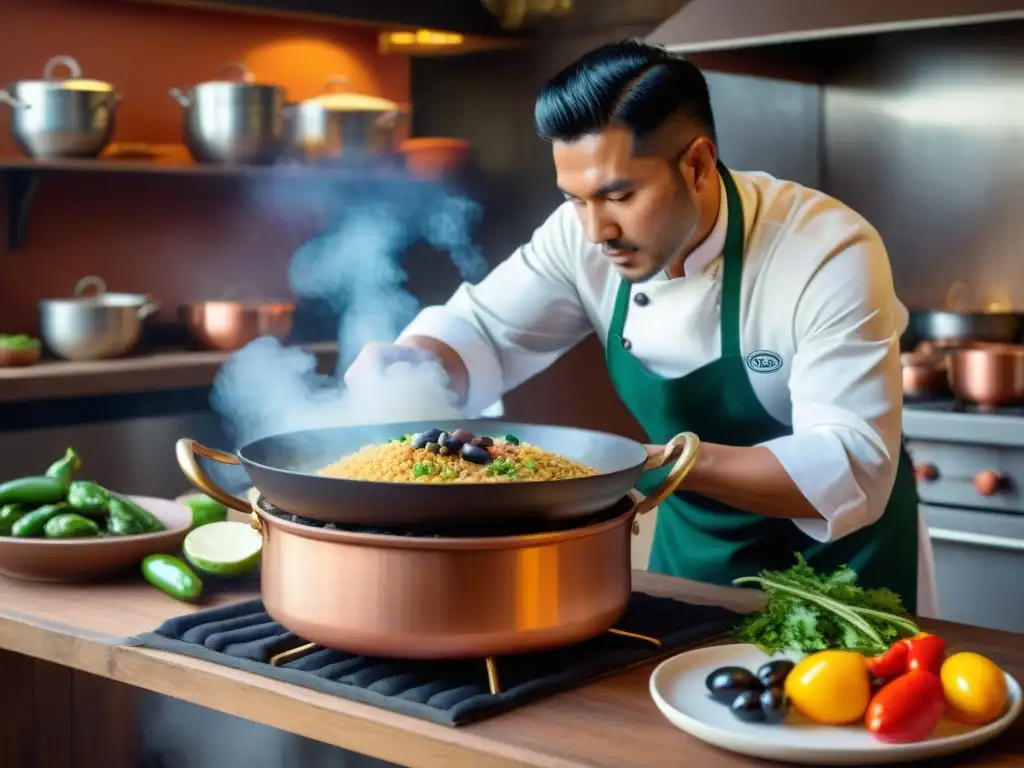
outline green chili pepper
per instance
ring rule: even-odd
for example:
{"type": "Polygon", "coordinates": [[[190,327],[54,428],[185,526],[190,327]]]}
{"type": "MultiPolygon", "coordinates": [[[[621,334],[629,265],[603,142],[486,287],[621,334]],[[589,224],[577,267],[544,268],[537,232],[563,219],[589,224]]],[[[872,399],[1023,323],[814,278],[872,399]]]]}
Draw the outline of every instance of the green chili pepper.
{"type": "Polygon", "coordinates": [[[106,527],[106,531],[113,535],[128,535],[145,533],[142,523],[134,517],[130,517],[119,515],[113,513],[114,501],[111,502],[111,513],[107,519],[106,527]]]}
{"type": "Polygon", "coordinates": [[[12,536],[19,538],[29,538],[39,536],[43,534],[46,523],[52,519],[68,511],[69,508],[67,504],[62,503],[43,506],[19,518],[12,526],[12,536]]]}
{"type": "Polygon", "coordinates": [[[66,497],[67,487],[57,478],[41,476],[32,476],[15,479],[0,484],[0,505],[16,503],[34,505],[52,504],[63,501],[66,497]]]}
{"type": "Polygon", "coordinates": [[[73,475],[81,466],[81,460],[73,448],[68,448],[63,458],[56,461],[46,471],[46,476],[57,479],[67,488],[70,486],[73,480],[73,475]]]}
{"type": "Polygon", "coordinates": [[[111,515],[115,516],[131,518],[138,520],[142,527],[144,532],[150,533],[166,530],[166,526],[152,513],[126,497],[110,495],[108,506],[111,515]]]}
{"type": "Polygon", "coordinates": [[[520,439],[514,435],[510,434],[507,434],[502,437],[509,444],[517,446],[520,445],[520,439]]]}
{"type": "Polygon", "coordinates": [[[147,556],[142,562],[141,569],[146,581],[175,598],[187,602],[194,602],[201,596],[203,589],[203,583],[191,568],[183,561],[178,558],[165,554],[155,554],[147,556]]]}
{"type": "Polygon", "coordinates": [[[56,516],[46,522],[44,526],[44,534],[46,538],[55,539],[82,538],[95,537],[101,532],[95,521],[75,513],[65,513],[56,516]]]}
{"type": "Polygon", "coordinates": [[[11,504],[0,507],[0,536],[11,536],[14,523],[26,514],[27,510],[21,505],[17,504],[11,504]]]}
{"type": "Polygon", "coordinates": [[[76,511],[90,513],[98,513],[106,510],[109,500],[109,494],[107,490],[92,481],[73,481],[68,490],[67,499],[70,506],[76,511]]]}

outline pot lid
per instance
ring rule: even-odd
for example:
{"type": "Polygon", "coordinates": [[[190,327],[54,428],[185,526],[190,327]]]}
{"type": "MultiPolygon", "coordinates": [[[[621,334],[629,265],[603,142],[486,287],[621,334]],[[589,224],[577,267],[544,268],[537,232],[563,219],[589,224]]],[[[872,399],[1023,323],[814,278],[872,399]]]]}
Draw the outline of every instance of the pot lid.
{"type": "Polygon", "coordinates": [[[397,103],[385,98],[350,92],[341,89],[348,88],[349,78],[342,76],[336,76],[328,79],[325,84],[324,93],[306,100],[302,103],[318,105],[329,111],[368,111],[387,112],[400,111],[401,107],[397,103]]]}
{"type": "Polygon", "coordinates": [[[73,57],[63,55],[54,57],[48,61],[44,69],[44,80],[23,80],[18,83],[23,86],[57,86],[64,89],[91,92],[109,92],[114,90],[114,86],[110,83],[101,80],[81,78],[81,67],[73,57]],[[61,64],[68,69],[70,75],[66,77],[58,77],[53,73],[61,64]]]}

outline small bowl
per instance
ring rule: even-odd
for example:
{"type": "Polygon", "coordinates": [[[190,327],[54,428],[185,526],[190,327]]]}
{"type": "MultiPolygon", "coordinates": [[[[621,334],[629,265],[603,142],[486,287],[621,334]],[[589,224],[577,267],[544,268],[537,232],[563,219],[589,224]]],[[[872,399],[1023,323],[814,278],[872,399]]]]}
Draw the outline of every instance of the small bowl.
{"type": "Polygon", "coordinates": [[[61,540],[28,538],[0,537],[0,574],[20,579],[39,582],[74,583],[95,581],[113,577],[138,566],[147,555],[158,553],[178,554],[192,523],[192,511],[183,504],[163,499],[140,496],[127,496],[162,521],[168,530],[155,533],[98,538],[65,539],[61,540]]]}

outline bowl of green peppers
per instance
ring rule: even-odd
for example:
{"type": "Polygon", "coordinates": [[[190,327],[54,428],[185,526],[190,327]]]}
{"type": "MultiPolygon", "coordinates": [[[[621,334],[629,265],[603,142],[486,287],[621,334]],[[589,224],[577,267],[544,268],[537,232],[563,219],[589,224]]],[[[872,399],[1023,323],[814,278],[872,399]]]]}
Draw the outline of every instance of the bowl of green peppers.
{"type": "Polygon", "coordinates": [[[73,583],[108,578],[137,567],[147,555],[178,552],[192,524],[192,512],[186,505],[170,500],[120,494],[79,476],[82,463],[77,453],[70,448],[41,475],[15,478],[0,482],[0,573],[17,578],[39,581],[73,583]]]}

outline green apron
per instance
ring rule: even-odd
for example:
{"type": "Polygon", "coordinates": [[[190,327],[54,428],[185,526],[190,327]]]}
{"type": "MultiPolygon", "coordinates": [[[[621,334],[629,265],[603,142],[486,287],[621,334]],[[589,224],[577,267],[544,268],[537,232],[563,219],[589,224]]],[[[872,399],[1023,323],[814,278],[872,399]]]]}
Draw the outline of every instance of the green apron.
{"type": "MultiPolygon", "coordinates": [[[[799,530],[793,521],[748,513],[683,489],[660,503],[649,570],[707,583],[728,585],[737,577],[754,575],[762,569],[784,569],[792,566],[799,551],[820,574],[846,564],[857,571],[862,587],[889,587],[898,593],[910,612],[916,610],[918,569],[918,501],[916,483],[908,455],[901,446],[897,476],[885,513],[877,522],[831,543],[819,543],[799,530]]],[[[792,428],[774,419],[762,406],[749,380],[740,340],[740,302],[744,249],[744,219],[737,188],[728,170],[720,164],[729,209],[720,315],[721,357],[680,378],[668,379],[654,375],[631,355],[629,342],[622,337],[630,302],[631,284],[624,279],[619,288],[606,347],[606,362],[617,393],[655,444],[664,444],[679,432],[692,431],[704,442],[736,446],[751,446],[792,433],[792,428]]],[[[637,488],[650,494],[667,473],[665,468],[645,473],[637,488]]]]}

